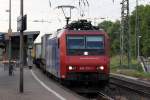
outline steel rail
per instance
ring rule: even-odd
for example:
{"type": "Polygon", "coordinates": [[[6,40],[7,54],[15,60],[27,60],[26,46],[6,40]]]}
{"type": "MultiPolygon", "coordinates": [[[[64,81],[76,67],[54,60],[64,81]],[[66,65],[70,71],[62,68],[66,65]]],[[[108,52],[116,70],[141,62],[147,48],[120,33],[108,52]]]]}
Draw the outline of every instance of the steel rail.
{"type": "Polygon", "coordinates": [[[112,74],[110,74],[110,84],[114,84],[120,87],[123,87],[131,90],[137,93],[139,93],[143,95],[150,96],[150,83],[138,80],[137,78],[126,77],[122,75],[112,74]]]}
{"type": "Polygon", "coordinates": [[[102,97],[104,98],[102,99],[110,100],[114,100],[114,99],[105,94],[100,91],[98,91],[98,95],[102,97]]]}

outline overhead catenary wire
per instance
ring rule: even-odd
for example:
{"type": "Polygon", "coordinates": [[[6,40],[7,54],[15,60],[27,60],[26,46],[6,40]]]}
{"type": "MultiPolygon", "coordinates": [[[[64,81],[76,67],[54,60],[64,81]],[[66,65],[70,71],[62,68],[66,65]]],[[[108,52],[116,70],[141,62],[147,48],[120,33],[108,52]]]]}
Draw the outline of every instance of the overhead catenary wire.
{"type": "Polygon", "coordinates": [[[88,0],[79,0],[78,3],[79,8],[80,16],[83,17],[85,16],[85,12],[86,6],[88,9],[90,5],[88,0]]]}

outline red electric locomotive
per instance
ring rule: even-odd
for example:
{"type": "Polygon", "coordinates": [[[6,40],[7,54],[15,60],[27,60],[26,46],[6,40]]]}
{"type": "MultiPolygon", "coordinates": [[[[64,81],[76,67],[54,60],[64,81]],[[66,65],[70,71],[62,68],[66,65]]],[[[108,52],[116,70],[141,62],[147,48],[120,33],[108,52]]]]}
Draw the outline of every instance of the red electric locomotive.
{"type": "Polygon", "coordinates": [[[109,38],[106,32],[103,31],[95,27],[89,22],[85,20],[81,20],[79,21],[73,22],[65,27],[63,30],[60,30],[55,33],[49,37],[47,41],[46,56],[46,66],[44,70],[45,70],[56,77],[63,81],[67,80],[70,81],[79,81],[104,82],[108,82],[109,78],[109,65],[110,61],[109,54],[109,38]]]}

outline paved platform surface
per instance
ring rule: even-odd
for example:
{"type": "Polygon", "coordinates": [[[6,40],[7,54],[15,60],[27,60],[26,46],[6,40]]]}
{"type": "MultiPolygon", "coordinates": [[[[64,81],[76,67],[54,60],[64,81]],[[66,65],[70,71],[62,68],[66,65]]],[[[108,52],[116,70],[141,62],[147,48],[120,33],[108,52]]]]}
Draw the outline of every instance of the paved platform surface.
{"type": "MultiPolygon", "coordinates": [[[[61,94],[66,94],[66,97],[62,98],[60,98],[54,94],[55,93],[50,92],[43,87],[33,76],[31,71],[27,68],[24,69],[24,93],[19,93],[19,69],[17,68],[15,69],[14,74],[13,76],[9,76],[8,74],[8,70],[4,70],[3,66],[0,65],[0,100],[83,100],[81,99],[80,99],[76,96],[68,94],[70,93],[66,93],[62,91],[61,92],[63,93],[61,94]]],[[[59,88],[56,86],[55,86],[55,87],[59,88]]],[[[60,91],[60,90],[56,90],[59,91],[60,91]]],[[[52,87],[54,87],[53,85],[52,87]]]]}

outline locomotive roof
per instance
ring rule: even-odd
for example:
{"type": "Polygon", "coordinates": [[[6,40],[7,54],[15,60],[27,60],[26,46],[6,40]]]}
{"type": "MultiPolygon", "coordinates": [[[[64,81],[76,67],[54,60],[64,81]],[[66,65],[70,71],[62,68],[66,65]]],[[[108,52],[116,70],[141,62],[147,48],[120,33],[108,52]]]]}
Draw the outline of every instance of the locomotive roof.
{"type": "Polygon", "coordinates": [[[67,25],[62,29],[59,29],[55,32],[48,38],[52,38],[59,37],[65,32],[69,32],[68,31],[70,32],[73,31],[76,32],[74,31],[79,32],[83,31],[86,32],[84,31],[89,32],[101,32],[99,31],[104,32],[103,30],[98,28],[98,27],[92,25],[90,21],[84,20],[77,20],[79,21],[74,21],[71,23],[67,25]]]}
{"type": "Polygon", "coordinates": [[[82,19],[83,20],[74,21],[67,25],[66,25],[65,29],[72,30],[98,30],[100,29],[96,26],[93,26],[91,23],[91,21],[84,20],[82,19]]]}
{"type": "Polygon", "coordinates": [[[76,32],[74,33],[79,32],[99,32],[106,33],[104,31],[100,30],[74,30],[62,29],[62,30],[54,32],[53,34],[48,37],[50,38],[54,38],[58,37],[58,38],[65,32],[69,33],[72,32],[70,33],[76,32]]]}

